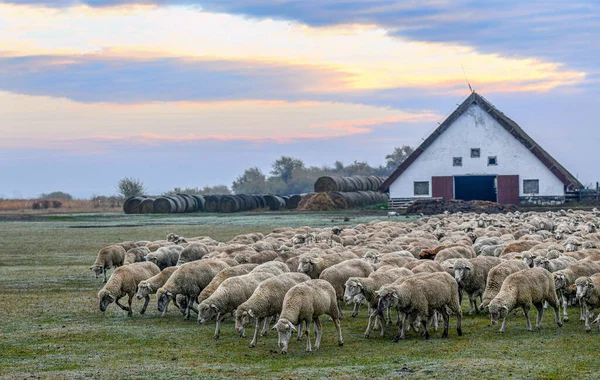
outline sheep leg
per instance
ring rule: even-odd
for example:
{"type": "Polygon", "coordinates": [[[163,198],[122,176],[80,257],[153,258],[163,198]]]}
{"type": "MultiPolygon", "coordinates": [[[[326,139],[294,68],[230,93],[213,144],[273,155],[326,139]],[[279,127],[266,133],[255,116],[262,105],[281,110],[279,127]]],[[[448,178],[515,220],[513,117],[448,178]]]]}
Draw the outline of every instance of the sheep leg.
{"type": "Polygon", "coordinates": [[[343,341],[340,323],[339,319],[335,319],[334,317],[333,322],[334,323],[338,336],[338,344],[339,346],[343,346],[344,342],[343,341]]]}
{"type": "Polygon", "coordinates": [[[189,296],[187,296],[187,303],[185,311],[185,320],[189,320],[191,315],[191,313],[190,309],[193,302],[193,297],[189,296]]]}
{"type": "Polygon", "coordinates": [[[369,338],[370,336],[372,322],[373,316],[373,314],[369,314],[368,323],[368,324],[367,328],[364,334],[365,338],[369,338]]]}
{"type": "Polygon", "coordinates": [[[584,317],[585,312],[584,309],[584,305],[583,300],[579,300],[580,318],[581,321],[584,321],[585,319],[585,315],[584,317]]]}
{"type": "Polygon", "coordinates": [[[141,311],[140,310],[140,314],[144,314],[148,305],[150,300],[150,296],[148,295],[145,296],[145,301],[141,311]]]}
{"type": "Polygon", "coordinates": [[[132,306],[133,294],[130,294],[128,297],[128,316],[131,317],[132,315],[132,306]]]}
{"type": "Polygon", "coordinates": [[[261,336],[265,336],[268,334],[269,326],[269,322],[271,319],[270,317],[266,317],[264,318],[263,319],[263,326],[261,332],[261,336]]]}
{"type": "Polygon", "coordinates": [[[220,335],[220,327],[221,317],[221,313],[218,313],[216,319],[216,324],[214,336],[213,335],[214,339],[219,339],[220,335]]]}
{"type": "Polygon", "coordinates": [[[300,321],[298,324],[298,330],[297,337],[297,341],[301,341],[303,336],[303,330],[306,324],[304,321],[300,321]]]}
{"type": "Polygon", "coordinates": [[[315,351],[319,349],[322,335],[322,327],[319,316],[314,319],[315,328],[316,332],[316,341],[314,347],[315,351]]]}
{"type": "Polygon", "coordinates": [[[438,331],[439,326],[439,322],[438,320],[439,318],[438,313],[439,312],[435,311],[433,313],[433,321],[434,331],[438,331]]]}
{"type": "Polygon", "coordinates": [[[536,305],[536,308],[538,312],[537,321],[535,327],[538,328],[541,326],[543,314],[544,310],[543,303],[539,305],[536,305]]]}
{"type": "Polygon", "coordinates": [[[499,332],[504,333],[505,331],[507,320],[510,313],[507,312],[503,320],[503,322],[499,331],[499,332]]]}
{"type": "Polygon", "coordinates": [[[526,328],[528,331],[532,331],[532,327],[531,325],[529,313],[531,306],[529,305],[525,305],[522,307],[526,320],[526,328]]]}
{"type": "Polygon", "coordinates": [[[107,283],[107,281],[106,268],[103,267],[103,271],[102,269],[103,273],[104,281],[102,282],[107,283]]]}
{"type": "Polygon", "coordinates": [[[563,321],[566,322],[569,320],[567,310],[567,298],[565,294],[563,293],[561,293],[562,302],[563,312],[563,321]]]}
{"type": "Polygon", "coordinates": [[[339,319],[343,319],[343,313],[340,305],[342,304],[339,301],[337,304],[339,315],[339,319]]]}
{"type": "Polygon", "coordinates": [[[423,326],[424,330],[423,335],[424,336],[426,340],[428,340],[430,339],[430,335],[428,329],[427,330],[427,325],[429,321],[429,319],[428,317],[426,318],[421,319],[421,322],[423,326]]]}
{"type": "Polygon", "coordinates": [[[360,303],[356,303],[355,301],[353,308],[352,317],[356,317],[359,311],[360,305],[360,303]]]}
{"type": "Polygon", "coordinates": [[[560,306],[559,308],[560,303],[557,296],[549,300],[547,300],[549,305],[554,309],[555,315],[555,321],[560,328],[563,324],[560,319],[560,306]]]}
{"type": "Polygon", "coordinates": [[[469,303],[470,307],[468,314],[471,315],[475,313],[476,311],[475,304],[476,306],[475,296],[474,298],[473,294],[468,294],[469,299],[469,303]]]}
{"type": "Polygon", "coordinates": [[[129,308],[126,306],[122,305],[119,301],[122,297],[120,297],[115,300],[116,305],[120,307],[121,309],[125,311],[129,311],[129,308]]]}
{"type": "Polygon", "coordinates": [[[256,344],[258,339],[258,334],[260,322],[258,318],[256,318],[255,330],[252,341],[250,343],[250,347],[255,347],[256,344]]]}
{"type": "Polygon", "coordinates": [[[387,308],[386,313],[387,311],[387,325],[391,325],[392,323],[391,312],[390,308],[387,308]]]}
{"type": "Polygon", "coordinates": [[[306,352],[310,352],[312,351],[310,339],[310,323],[308,320],[306,323],[306,327],[305,332],[307,343],[306,348],[306,352]]]}
{"type": "Polygon", "coordinates": [[[443,318],[444,324],[444,328],[442,336],[442,338],[444,338],[448,337],[449,323],[449,315],[445,307],[442,307],[441,312],[443,318]]]}
{"type": "Polygon", "coordinates": [[[401,339],[405,339],[406,333],[406,327],[410,322],[411,321],[407,321],[407,317],[405,313],[402,313],[402,317],[400,319],[400,324],[398,332],[393,341],[395,343],[396,343],[401,339]]]}
{"type": "MultiPolygon", "coordinates": [[[[590,331],[591,330],[590,321],[589,321],[591,316],[592,317],[591,313],[587,310],[587,306],[585,312],[585,329],[586,331],[590,331]]],[[[579,301],[583,304],[582,300],[579,301]]]]}

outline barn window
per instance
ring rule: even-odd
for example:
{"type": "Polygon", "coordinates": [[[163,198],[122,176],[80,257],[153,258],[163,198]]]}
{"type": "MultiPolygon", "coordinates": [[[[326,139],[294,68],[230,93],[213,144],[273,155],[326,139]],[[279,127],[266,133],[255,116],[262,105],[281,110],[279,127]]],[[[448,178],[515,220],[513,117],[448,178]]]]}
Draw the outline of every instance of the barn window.
{"type": "Polygon", "coordinates": [[[523,180],[523,193],[526,194],[539,194],[539,180],[537,179],[531,179],[529,180],[523,180]]]}
{"type": "Polygon", "coordinates": [[[462,166],[462,157],[453,157],[453,166],[462,166]]]}
{"type": "Polygon", "coordinates": [[[489,156],[488,159],[488,166],[492,166],[497,165],[497,157],[495,156],[489,156]]]}
{"type": "Polygon", "coordinates": [[[419,182],[414,182],[414,195],[429,195],[429,181],[421,181],[419,182]]]}
{"type": "Polygon", "coordinates": [[[471,148],[471,158],[479,158],[480,156],[480,148],[471,148]]]}

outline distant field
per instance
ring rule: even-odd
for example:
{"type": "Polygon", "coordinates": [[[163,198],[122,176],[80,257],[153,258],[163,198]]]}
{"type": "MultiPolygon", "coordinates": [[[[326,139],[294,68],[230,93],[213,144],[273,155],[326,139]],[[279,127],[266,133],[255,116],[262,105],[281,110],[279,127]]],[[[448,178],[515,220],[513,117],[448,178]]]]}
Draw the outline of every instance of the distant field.
{"type": "Polygon", "coordinates": [[[395,332],[391,327],[386,337],[365,339],[362,335],[366,326],[366,313],[363,309],[357,318],[346,317],[342,322],[345,345],[338,348],[332,323],[325,321],[322,348],[312,355],[304,352],[305,342],[291,341],[289,355],[279,355],[275,333],[261,339],[255,349],[248,348],[249,339],[238,338],[231,321],[222,326],[221,340],[212,339],[214,324],[199,325],[194,321],[184,321],[182,314],[172,309],[164,318],[158,315],[153,297],[146,315],[139,316],[140,303],[135,302],[133,319],[112,304],[104,314],[98,310],[96,294],[103,284],[86,269],[94,260],[98,249],[108,244],[127,240],[162,239],[171,231],[185,236],[208,235],[224,242],[240,233],[257,232],[267,233],[277,227],[306,225],[324,227],[389,219],[382,215],[363,215],[348,213],[301,214],[283,213],[258,214],[208,215],[128,216],[113,214],[58,215],[36,218],[32,221],[0,221],[0,377],[7,378],[170,378],[189,376],[195,378],[253,377],[258,378],[395,378],[399,377],[422,378],[597,378],[600,368],[600,332],[596,329],[586,334],[581,323],[575,321],[576,309],[570,309],[571,321],[560,329],[554,324],[551,312],[545,315],[542,329],[532,332],[526,332],[523,317],[516,315],[509,320],[506,334],[498,334],[498,326],[490,327],[486,315],[465,316],[463,326],[464,336],[459,338],[451,327],[449,339],[440,338],[441,332],[434,333],[431,341],[425,341],[411,332],[407,340],[396,344],[390,342],[395,332]]]}

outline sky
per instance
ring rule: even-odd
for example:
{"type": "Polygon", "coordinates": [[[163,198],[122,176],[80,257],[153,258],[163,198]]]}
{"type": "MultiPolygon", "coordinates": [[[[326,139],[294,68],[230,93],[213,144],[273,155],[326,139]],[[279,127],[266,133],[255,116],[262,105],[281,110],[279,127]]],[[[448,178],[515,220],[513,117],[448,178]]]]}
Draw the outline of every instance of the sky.
{"type": "Polygon", "coordinates": [[[369,0],[205,0],[83,0],[13,0],[0,3],[0,198],[28,198],[59,190],[80,198],[117,194],[116,183],[123,177],[139,178],[153,195],[179,187],[199,187],[230,183],[247,168],[257,166],[267,174],[273,161],[284,155],[302,159],[308,165],[331,165],[337,160],[349,164],[356,160],[379,166],[397,145],[418,146],[470,93],[467,83],[517,123],[585,185],[600,180],[594,158],[600,134],[595,118],[600,98],[600,1],[536,0],[427,0],[415,1],[369,0]]]}

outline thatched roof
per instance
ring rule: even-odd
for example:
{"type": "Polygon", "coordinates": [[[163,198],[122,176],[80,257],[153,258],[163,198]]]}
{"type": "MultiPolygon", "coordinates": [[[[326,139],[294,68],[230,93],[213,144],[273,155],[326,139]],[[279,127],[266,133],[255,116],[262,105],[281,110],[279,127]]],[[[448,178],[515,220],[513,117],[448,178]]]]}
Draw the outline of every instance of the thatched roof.
{"type": "Polygon", "coordinates": [[[379,189],[381,191],[387,191],[393,182],[459,117],[473,104],[477,104],[484,110],[516,139],[521,143],[537,157],[568,189],[572,190],[585,187],[579,181],[528,135],[527,135],[519,125],[496,108],[488,101],[479,94],[472,92],[470,96],[410,155],[386,180],[379,189]]]}

